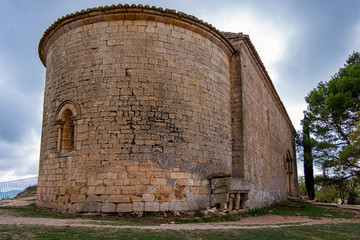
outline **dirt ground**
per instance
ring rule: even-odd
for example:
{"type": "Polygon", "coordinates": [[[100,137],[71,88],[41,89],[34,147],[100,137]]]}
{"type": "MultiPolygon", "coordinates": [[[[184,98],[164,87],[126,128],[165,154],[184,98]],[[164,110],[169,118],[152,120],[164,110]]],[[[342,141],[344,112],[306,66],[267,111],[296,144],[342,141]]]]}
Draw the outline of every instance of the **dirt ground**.
{"type": "MultiPolygon", "coordinates": [[[[6,210],[0,209],[0,225],[31,225],[54,226],[58,226],[62,227],[66,226],[77,227],[102,228],[131,229],[171,230],[198,230],[221,229],[246,229],[269,228],[279,228],[287,226],[299,226],[319,224],[324,224],[350,222],[360,222],[359,218],[354,219],[322,218],[313,219],[305,216],[290,216],[266,215],[254,217],[249,217],[243,218],[237,221],[206,223],[176,224],[171,223],[172,218],[170,216],[168,223],[157,226],[125,225],[119,225],[121,222],[105,220],[95,220],[79,218],[65,219],[40,218],[22,217],[18,217],[6,214],[6,210]]],[[[20,199],[0,200],[0,206],[22,206],[31,204],[35,202],[35,197],[29,197],[20,199]]]]}

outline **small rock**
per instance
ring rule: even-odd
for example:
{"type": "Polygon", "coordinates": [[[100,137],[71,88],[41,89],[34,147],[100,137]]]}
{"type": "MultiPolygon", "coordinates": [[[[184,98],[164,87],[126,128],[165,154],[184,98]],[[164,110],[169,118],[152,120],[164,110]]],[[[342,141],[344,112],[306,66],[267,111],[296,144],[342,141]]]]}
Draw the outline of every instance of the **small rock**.
{"type": "Polygon", "coordinates": [[[195,214],[195,212],[191,211],[187,212],[187,215],[190,216],[194,216],[195,214]]]}
{"type": "Polygon", "coordinates": [[[216,212],[212,210],[208,210],[208,216],[211,217],[215,217],[217,212],[219,211],[216,211],[216,212]]]}
{"type": "Polygon", "coordinates": [[[228,215],[224,212],[216,212],[215,215],[216,217],[220,217],[228,215]]]}
{"type": "Polygon", "coordinates": [[[201,210],[200,213],[202,216],[207,217],[208,215],[208,211],[210,210],[201,210]]]}

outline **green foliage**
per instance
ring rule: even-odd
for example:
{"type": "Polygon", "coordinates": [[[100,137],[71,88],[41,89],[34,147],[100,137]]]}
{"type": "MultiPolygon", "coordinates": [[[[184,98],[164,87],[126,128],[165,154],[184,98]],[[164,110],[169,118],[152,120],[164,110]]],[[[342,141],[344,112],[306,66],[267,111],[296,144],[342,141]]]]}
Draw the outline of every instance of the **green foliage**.
{"type": "MultiPolygon", "coordinates": [[[[350,193],[346,191],[349,185],[349,181],[343,181],[341,178],[337,179],[334,177],[330,178],[326,176],[319,175],[315,177],[315,182],[314,186],[315,192],[315,200],[319,202],[332,203],[337,203],[338,198],[342,199],[346,199],[350,197],[350,193]]],[[[299,190],[299,195],[306,198],[307,194],[304,177],[300,177],[298,182],[299,190]]],[[[359,192],[356,192],[356,196],[359,196],[359,192]]],[[[358,202],[358,200],[355,201],[358,202]]]]}
{"type": "Polygon", "coordinates": [[[305,181],[304,177],[300,177],[298,183],[299,193],[300,197],[303,197],[307,196],[306,185],[305,186],[305,181]]]}
{"type": "Polygon", "coordinates": [[[326,186],[322,186],[316,193],[316,197],[315,200],[320,202],[331,203],[336,203],[339,195],[338,191],[334,186],[328,185],[324,185],[326,186]]]}
{"type": "Polygon", "coordinates": [[[320,82],[316,88],[311,91],[305,99],[308,104],[307,110],[305,113],[306,119],[302,122],[304,130],[308,126],[310,130],[310,134],[299,133],[297,144],[302,139],[302,147],[304,147],[304,160],[311,153],[314,164],[328,174],[322,179],[318,179],[318,183],[323,188],[317,193],[322,195],[316,198],[325,199],[329,201],[334,193],[334,187],[338,195],[349,197],[351,199],[357,199],[356,189],[359,184],[360,176],[360,166],[359,162],[360,156],[359,123],[355,123],[359,117],[360,101],[360,52],[354,52],[348,59],[345,65],[333,76],[329,82],[320,82]],[[312,151],[309,153],[305,152],[306,147],[312,151]],[[330,188],[325,188],[326,184],[330,188]]]}
{"type": "Polygon", "coordinates": [[[337,172],[341,172],[342,175],[348,175],[357,176],[357,178],[360,178],[360,121],[359,121],[355,123],[355,128],[350,135],[349,139],[350,143],[340,152],[339,157],[336,161],[335,163],[337,172]]]}
{"type": "Polygon", "coordinates": [[[198,210],[197,212],[196,210],[194,216],[200,218],[198,217],[202,217],[201,211],[198,210]]]}
{"type": "Polygon", "coordinates": [[[313,137],[313,156],[316,164],[323,168],[332,168],[334,160],[338,159],[339,154],[350,142],[349,137],[354,127],[354,124],[357,119],[360,106],[360,64],[359,53],[355,52],[350,56],[344,67],[340,69],[338,73],[334,75],[329,82],[320,82],[316,88],[310,92],[305,99],[308,104],[308,108],[306,114],[310,123],[311,133],[313,137]]]}
{"type": "Polygon", "coordinates": [[[342,176],[338,176],[336,175],[331,177],[327,176],[317,176],[315,179],[316,184],[318,185],[320,190],[318,190],[316,199],[319,201],[330,202],[336,202],[336,199],[339,198],[343,201],[348,198],[348,204],[360,204],[358,197],[359,197],[360,183],[358,178],[345,178],[342,176]]]}

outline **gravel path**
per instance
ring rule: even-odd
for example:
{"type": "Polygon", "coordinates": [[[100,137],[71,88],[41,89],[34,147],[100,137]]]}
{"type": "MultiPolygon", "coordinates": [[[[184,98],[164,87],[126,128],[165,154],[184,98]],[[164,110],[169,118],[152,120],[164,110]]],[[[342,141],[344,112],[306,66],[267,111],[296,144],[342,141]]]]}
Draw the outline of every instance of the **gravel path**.
{"type": "Polygon", "coordinates": [[[324,224],[350,222],[354,222],[354,220],[340,219],[329,218],[315,219],[316,220],[303,216],[292,216],[287,217],[275,215],[268,215],[256,217],[248,217],[238,221],[226,222],[208,223],[186,224],[162,224],[158,226],[147,226],[125,225],[119,225],[113,221],[78,219],[62,219],[40,218],[17,217],[0,215],[0,225],[30,225],[53,226],[63,227],[65,226],[78,227],[101,228],[133,229],[170,230],[198,230],[221,229],[243,229],[266,228],[278,228],[292,225],[301,226],[305,225],[324,224]]]}
{"type": "MultiPolygon", "coordinates": [[[[65,227],[63,226],[93,228],[105,228],[128,229],[160,230],[198,230],[221,229],[247,229],[270,228],[279,228],[289,226],[299,226],[319,224],[328,224],[348,222],[360,222],[359,219],[352,220],[344,219],[329,218],[311,219],[305,216],[289,216],[267,215],[255,217],[247,217],[238,221],[221,222],[213,223],[180,224],[162,224],[158,226],[121,225],[121,222],[101,220],[77,219],[63,219],[41,218],[17,217],[6,215],[0,211],[0,225],[29,225],[52,226],[65,227]]],[[[34,202],[34,198],[27,198],[23,199],[4,200],[0,201],[0,206],[16,206],[30,204],[34,202]]]]}

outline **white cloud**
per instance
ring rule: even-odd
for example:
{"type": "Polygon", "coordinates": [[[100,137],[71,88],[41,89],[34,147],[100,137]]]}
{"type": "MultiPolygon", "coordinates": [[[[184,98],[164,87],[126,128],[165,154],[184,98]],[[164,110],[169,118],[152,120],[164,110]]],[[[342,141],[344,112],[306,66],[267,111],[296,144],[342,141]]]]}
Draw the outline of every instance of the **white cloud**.
{"type": "Polygon", "coordinates": [[[352,31],[349,36],[346,40],[347,52],[346,50],[347,54],[353,53],[351,52],[353,51],[360,51],[359,47],[360,45],[360,18],[355,25],[354,23],[354,26],[352,30],[352,31]]]}
{"type": "Polygon", "coordinates": [[[6,65],[2,62],[6,61],[0,58],[0,71],[1,75],[0,80],[0,89],[6,90],[4,89],[6,89],[6,85],[5,84],[10,82],[9,80],[11,79],[10,76],[9,72],[5,66],[6,65]]]}
{"type": "Polygon", "coordinates": [[[303,111],[306,110],[307,106],[306,102],[304,101],[300,101],[302,102],[288,102],[284,104],[286,108],[288,114],[296,130],[300,130],[301,128],[301,127],[300,123],[303,118],[303,111]]]}
{"type": "Polygon", "coordinates": [[[38,170],[39,159],[40,143],[40,134],[33,129],[26,133],[25,132],[23,138],[21,142],[10,143],[4,141],[0,141],[0,150],[3,154],[3,156],[0,160],[2,167],[0,170],[0,182],[37,176],[38,170]]]}
{"type": "Polygon", "coordinates": [[[245,11],[242,9],[241,11],[233,10],[232,14],[227,11],[219,14],[216,18],[213,24],[222,31],[239,32],[249,35],[265,66],[271,78],[275,83],[279,78],[279,73],[275,66],[280,61],[284,58],[288,47],[288,43],[294,34],[294,30],[281,23],[281,25],[269,20],[262,16],[258,15],[251,11],[245,11]]]}
{"type": "Polygon", "coordinates": [[[17,82],[15,76],[18,71],[17,67],[10,66],[6,63],[6,59],[2,58],[0,58],[0,71],[1,75],[0,80],[0,92],[1,94],[0,99],[4,100],[5,99],[22,99],[26,96],[24,93],[20,92],[19,86],[17,86],[17,82]]]}

